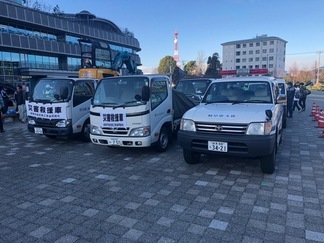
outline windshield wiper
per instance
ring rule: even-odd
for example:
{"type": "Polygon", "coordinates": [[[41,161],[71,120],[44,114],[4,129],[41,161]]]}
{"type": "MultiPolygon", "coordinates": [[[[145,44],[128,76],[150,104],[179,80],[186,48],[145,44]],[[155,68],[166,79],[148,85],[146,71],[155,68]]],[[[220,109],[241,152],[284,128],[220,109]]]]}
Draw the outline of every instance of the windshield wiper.
{"type": "Polygon", "coordinates": [[[269,101],[261,100],[250,100],[247,102],[252,103],[271,103],[269,101]]]}
{"type": "Polygon", "coordinates": [[[113,106],[113,110],[114,109],[122,107],[124,108],[127,104],[131,104],[134,103],[138,104],[142,104],[142,102],[138,103],[140,101],[134,100],[132,101],[128,101],[123,103],[123,104],[115,106],[113,106]]]}
{"type": "Polygon", "coordinates": [[[214,101],[206,102],[205,105],[209,104],[220,103],[232,103],[230,101],[226,100],[221,100],[219,101],[214,101]]]}

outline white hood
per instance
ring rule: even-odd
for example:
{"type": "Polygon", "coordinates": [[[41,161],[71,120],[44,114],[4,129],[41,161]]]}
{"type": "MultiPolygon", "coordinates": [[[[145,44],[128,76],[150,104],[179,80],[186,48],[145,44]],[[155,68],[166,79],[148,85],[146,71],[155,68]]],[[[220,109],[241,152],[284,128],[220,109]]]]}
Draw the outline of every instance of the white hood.
{"type": "Polygon", "coordinates": [[[266,116],[265,111],[268,110],[273,110],[273,104],[246,104],[248,103],[232,104],[228,103],[224,104],[215,103],[209,104],[203,104],[203,103],[186,112],[183,116],[183,118],[191,119],[196,122],[198,121],[209,122],[217,122],[218,120],[223,123],[245,123],[256,122],[260,121],[261,122],[266,120],[266,116]]]}

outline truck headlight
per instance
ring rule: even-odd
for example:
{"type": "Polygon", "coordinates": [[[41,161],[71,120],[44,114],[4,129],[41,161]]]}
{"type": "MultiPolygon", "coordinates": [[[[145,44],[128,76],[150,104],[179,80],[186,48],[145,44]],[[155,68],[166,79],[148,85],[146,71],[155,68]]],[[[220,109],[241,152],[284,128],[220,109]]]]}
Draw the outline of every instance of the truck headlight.
{"type": "Polygon", "coordinates": [[[189,131],[196,131],[195,124],[193,120],[186,119],[182,118],[180,124],[180,130],[189,131]]]}
{"type": "Polygon", "coordinates": [[[32,125],[36,125],[36,123],[34,119],[30,118],[28,118],[28,124],[32,125]]]}
{"type": "Polygon", "coordinates": [[[97,135],[101,135],[101,133],[99,127],[91,125],[90,128],[90,133],[93,134],[97,135]]]}
{"type": "Polygon", "coordinates": [[[144,127],[136,128],[131,130],[130,135],[130,136],[139,137],[145,137],[150,135],[150,126],[146,126],[144,127]]]}
{"type": "Polygon", "coordinates": [[[56,123],[56,127],[62,128],[67,127],[71,124],[70,120],[63,120],[59,121],[56,123]]]}
{"type": "Polygon", "coordinates": [[[252,123],[248,126],[247,133],[245,134],[250,135],[269,135],[271,131],[272,125],[271,121],[268,122],[252,123]]]}

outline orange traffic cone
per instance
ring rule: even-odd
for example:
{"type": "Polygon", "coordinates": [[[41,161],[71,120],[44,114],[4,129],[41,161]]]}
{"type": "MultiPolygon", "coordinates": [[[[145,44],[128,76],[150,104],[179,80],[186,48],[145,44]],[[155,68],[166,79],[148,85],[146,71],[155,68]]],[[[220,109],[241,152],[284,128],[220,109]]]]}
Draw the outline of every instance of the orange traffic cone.
{"type": "Polygon", "coordinates": [[[319,107],[320,106],[316,105],[316,103],[313,103],[311,112],[310,116],[315,116],[316,112],[319,107]]]}
{"type": "Polygon", "coordinates": [[[318,123],[316,127],[319,128],[324,128],[324,112],[322,109],[319,114],[319,116],[318,123]]]}
{"type": "Polygon", "coordinates": [[[318,121],[319,119],[320,113],[322,110],[321,111],[319,107],[317,107],[316,112],[314,116],[314,120],[312,121],[318,121]]]}

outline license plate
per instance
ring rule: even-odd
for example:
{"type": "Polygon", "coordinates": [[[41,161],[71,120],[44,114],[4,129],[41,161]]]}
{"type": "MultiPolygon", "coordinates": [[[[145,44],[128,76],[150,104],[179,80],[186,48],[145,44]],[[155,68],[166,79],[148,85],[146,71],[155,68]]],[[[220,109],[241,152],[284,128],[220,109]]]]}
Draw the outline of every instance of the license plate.
{"type": "Polygon", "coordinates": [[[109,138],[108,141],[108,145],[120,145],[120,141],[116,138],[109,138]]]}
{"type": "Polygon", "coordinates": [[[44,129],[35,127],[34,130],[35,133],[38,134],[43,134],[43,130],[44,129]]]}
{"type": "Polygon", "coordinates": [[[210,141],[208,141],[208,150],[220,152],[227,152],[228,149],[227,144],[226,142],[210,141]]]}

